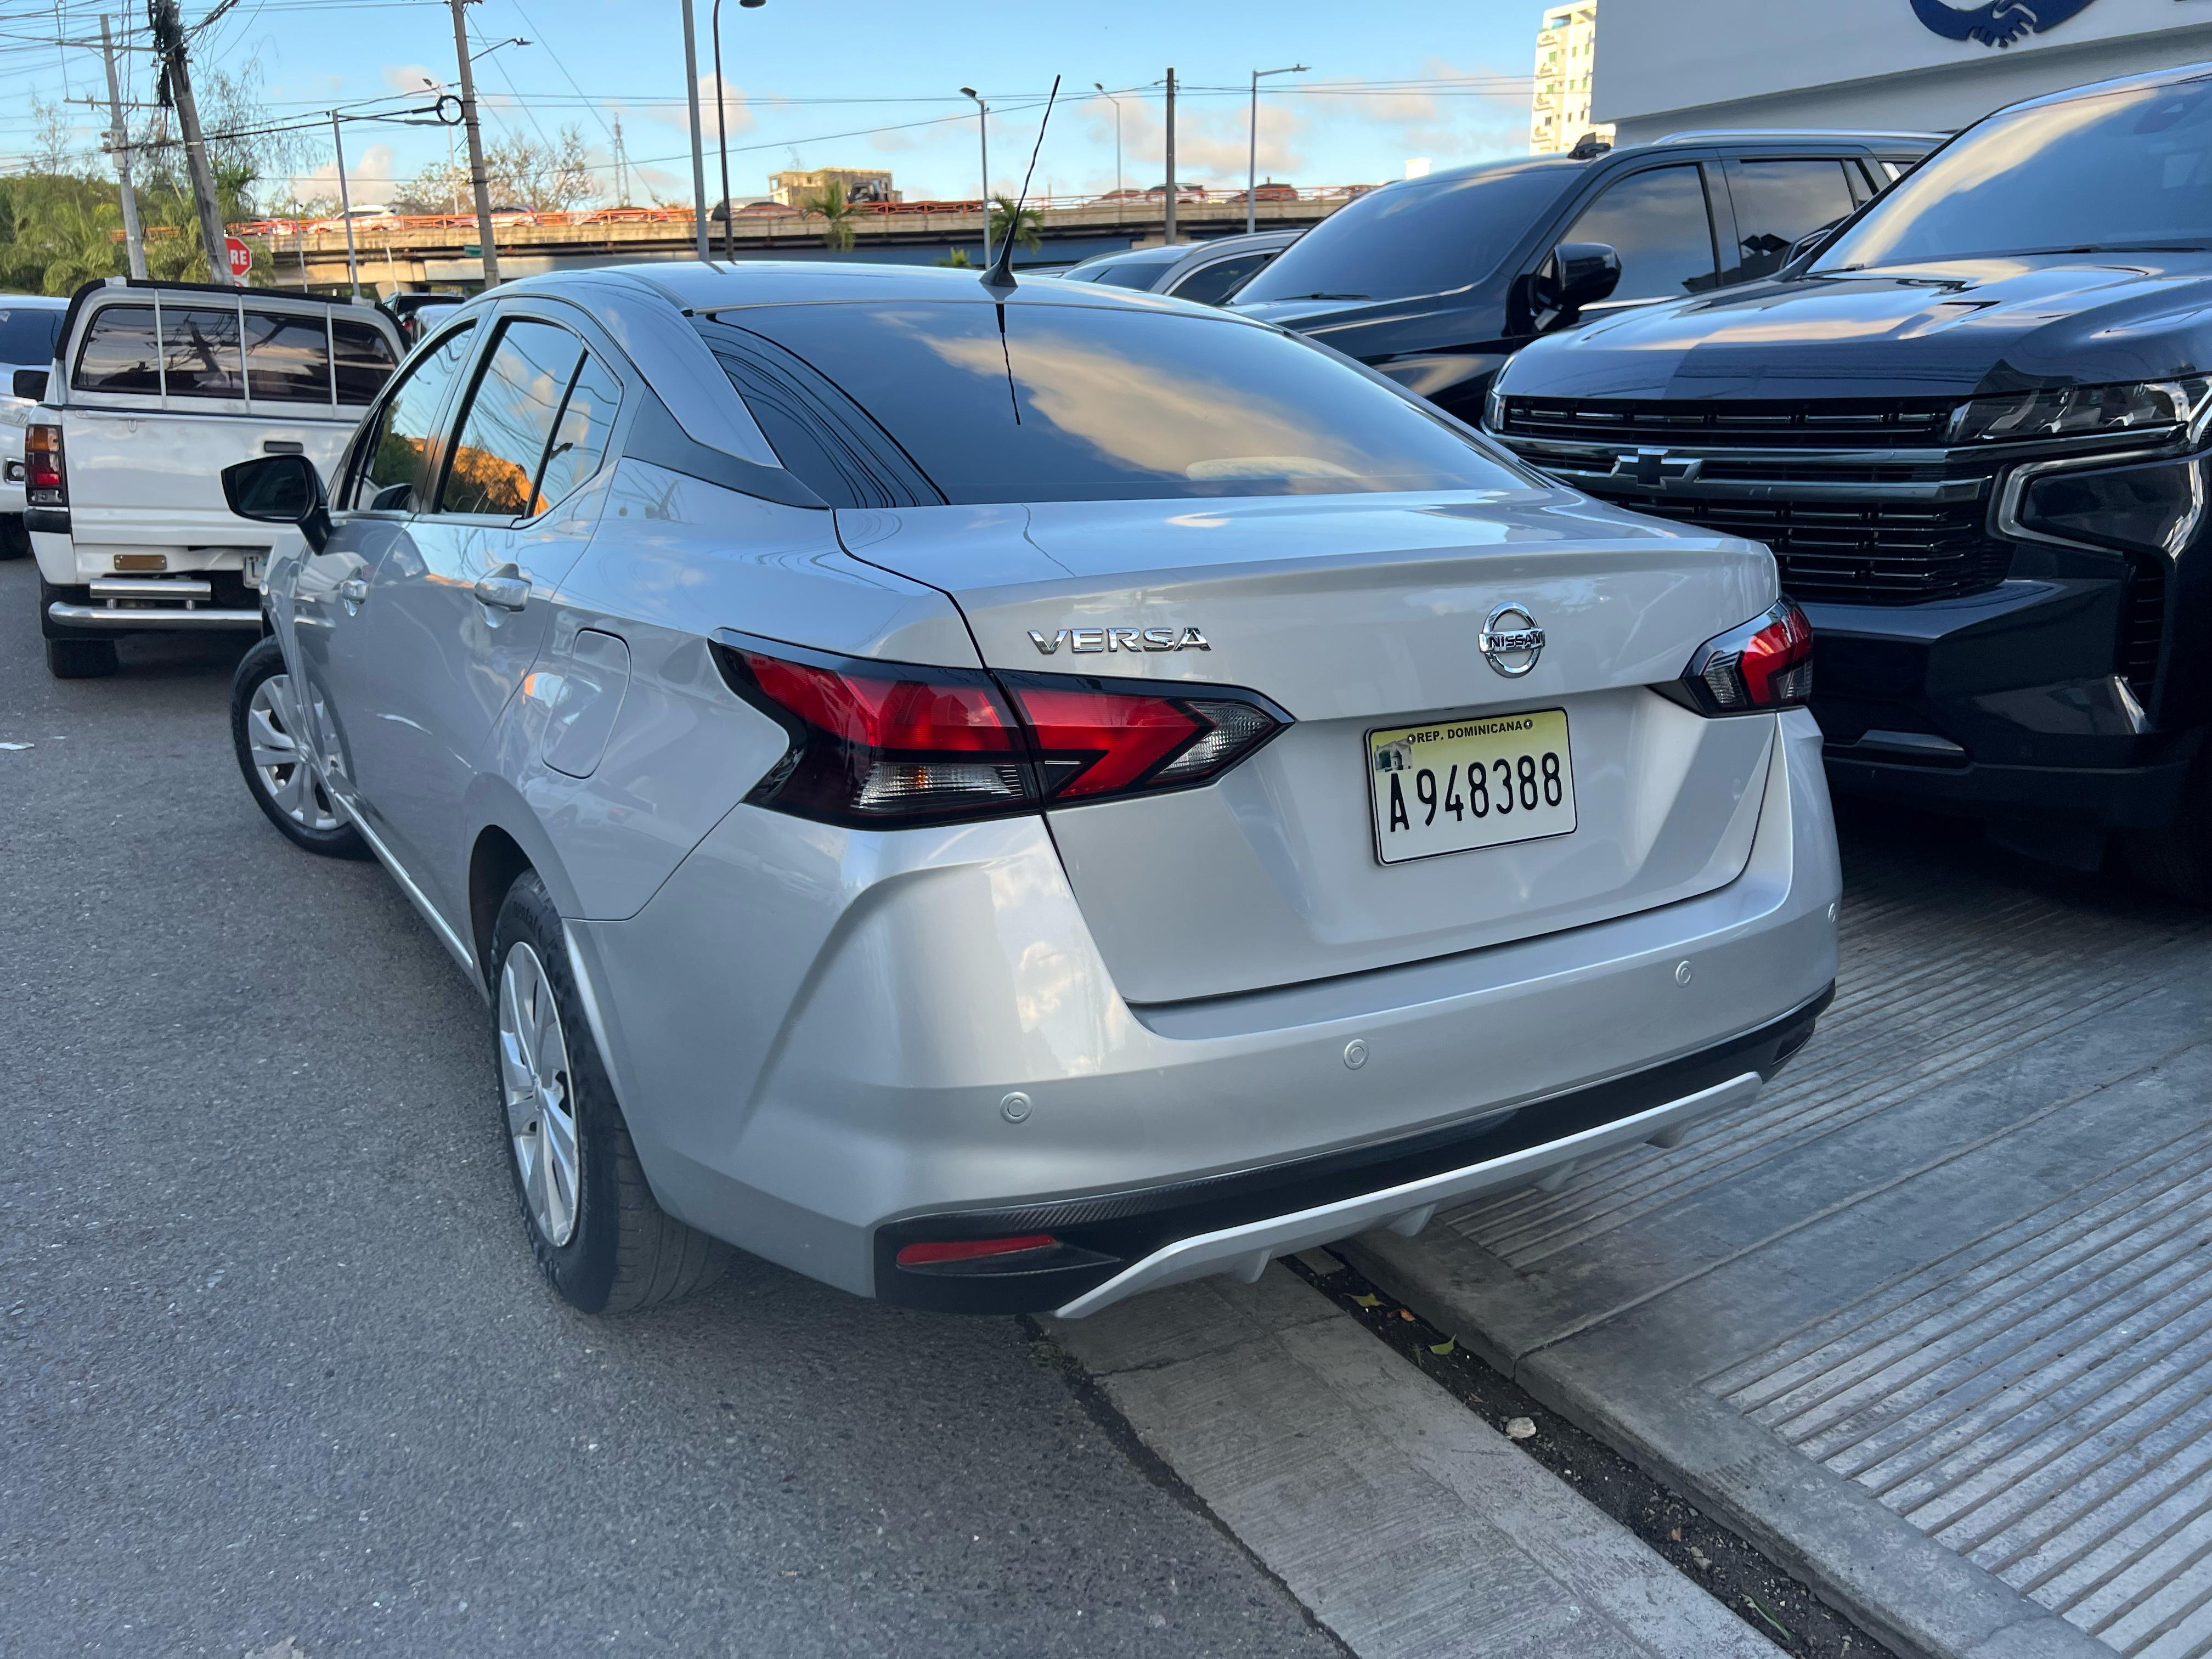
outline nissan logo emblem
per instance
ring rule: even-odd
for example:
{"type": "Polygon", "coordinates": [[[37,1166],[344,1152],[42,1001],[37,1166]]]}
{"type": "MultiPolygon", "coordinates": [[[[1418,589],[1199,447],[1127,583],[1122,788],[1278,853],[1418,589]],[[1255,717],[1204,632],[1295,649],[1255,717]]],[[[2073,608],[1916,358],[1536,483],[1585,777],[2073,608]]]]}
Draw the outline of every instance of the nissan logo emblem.
{"type": "Polygon", "coordinates": [[[1500,605],[1491,612],[1478,638],[1479,650],[1492,669],[1504,677],[1518,678],[1529,673],[1536,665],[1547,638],[1526,607],[1511,604],[1500,605]]]}

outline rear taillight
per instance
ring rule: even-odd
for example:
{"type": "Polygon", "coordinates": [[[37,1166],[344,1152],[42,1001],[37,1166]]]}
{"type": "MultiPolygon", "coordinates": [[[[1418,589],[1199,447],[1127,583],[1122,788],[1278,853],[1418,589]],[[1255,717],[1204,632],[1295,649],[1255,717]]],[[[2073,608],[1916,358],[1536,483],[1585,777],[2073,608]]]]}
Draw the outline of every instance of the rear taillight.
{"type": "Polygon", "coordinates": [[[1190,787],[1210,781],[1248,757],[1290,721],[1254,694],[1215,688],[1133,687],[1104,679],[1010,674],[838,658],[778,646],[774,653],[717,641],[714,655],[731,688],[786,729],[791,746],[747,797],[752,803],[823,821],[855,825],[942,822],[1190,787]]]}
{"type": "Polygon", "coordinates": [[[62,429],[58,423],[33,423],[26,428],[25,459],[27,501],[30,506],[66,506],[67,497],[62,429]]]}
{"type": "Polygon", "coordinates": [[[895,1260],[900,1267],[927,1267],[1014,1255],[1054,1248],[1060,1242],[1052,1235],[1036,1234],[1010,1237],[908,1243],[897,1250],[895,1260]]]}
{"type": "Polygon", "coordinates": [[[1804,705],[1810,697],[1813,676],[1813,630],[1802,609],[1786,598],[1759,617],[1705,643],[1694,653],[1680,684],[1686,700],[1707,714],[1723,715],[1762,712],[1804,705]]]}

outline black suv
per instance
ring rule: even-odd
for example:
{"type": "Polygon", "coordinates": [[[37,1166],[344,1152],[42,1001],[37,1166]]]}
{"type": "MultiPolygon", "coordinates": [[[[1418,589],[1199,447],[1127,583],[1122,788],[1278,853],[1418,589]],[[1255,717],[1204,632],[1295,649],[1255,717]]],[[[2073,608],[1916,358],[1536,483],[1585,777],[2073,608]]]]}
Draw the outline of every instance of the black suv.
{"type": "Polygon", "coordinates": [[[1613,149],[1586,142],[1571,154],[1476,165],[1391,184],[1357,199],[1308,232],[1237,291],[1231,308],[1299,331],[1367,363],[1466,420],[1477,419],[1489,380],[1512,351],[1573,316],[1702,295],[1773,274],[1799,240],[1850,215],[1940,142],[1934,135],[1826,132],[1683,133],[1661,143],[1613,149]]]}
{"type": "Polygon", "coordinates": [[[2212,424],[2212,64],[2082,88],[2005,108],[1970,129],[1770,282],[1590,323],[1536,342],[1495,380],[1485,424],[1534,465],[1620,505],[1765,541],[1817,634],[1814,704],[1838,788],[1985,817],[2009,844],[2087,869],[2100,862],[2115,833],[2137,872],[2173,893],[2212,899],[2212,776],[2200,754],[2212,706],[2212,529],[2207,523],[2207,424],[2212,424]]]}

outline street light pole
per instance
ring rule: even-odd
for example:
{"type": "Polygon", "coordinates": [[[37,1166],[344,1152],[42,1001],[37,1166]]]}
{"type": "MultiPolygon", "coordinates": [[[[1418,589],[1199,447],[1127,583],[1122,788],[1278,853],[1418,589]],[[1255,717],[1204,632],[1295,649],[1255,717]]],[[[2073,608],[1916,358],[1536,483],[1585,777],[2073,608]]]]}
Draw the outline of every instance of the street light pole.
{"type": "Polygon", "coordinates": [[[992,268],[992,240],[990,221],[991,203],[989,187],[988,151],[988,103],[971,88],[963,87],[960,91],[978,105],[981,155],[983,264],[987,271],[992,268]]]}
{"type": "Polygon", "coordinates": [[[1250,113],[1249,129],[1247,205],[1248,209],[1247,233],[1256,231],[1256,132],[1258,83],[1262,77],[1292,72],[1304,72],[1308,66],[1298,64],[1284,68],[1252,71],[1250,113]]]}
{"type": "Polygon", "coordinates": [[[696,30],[692,0],[682,0],[681,7],[694,188],[696,255],[702,262],[711,258],[710,225],[706,198],[702,127],[698,87],[696,30]]]}
{"type": "Polygon", "coordinates": [[[350,204],[343,146],[340,115],[334,110],[331,115],[333,134],[337,177],[341,202],[341,216],[344,228],[347,251],[350,296],[356,302],[361,298],[354,224],[350,216],[350,204]]]}
{"type": "MultiPolygon", "coordinates": [[[[734,259],[734,215],[730,195],[726,135],[726,94],[723,78],[719,25],[720,0],[714,0],[711,18],[711,28],[717,105],[717,131],[720,161],[721,208],[725,219],[725,258],[734,259]]],[[[764,4],[766,0],[738,0],[742,9],[757,9],[764,4]]]]}
{"type": "Polygon", "coordinates": [[[1118,98],[1105,90],[1102,82],[1093,82],[1098,92],[1113,105],[1115,113],[1115,194],[1117,223],[1121,218],[1123,204],[1121,194],[1123,185],[1121,141],[1121,112],[1118,98]]]}

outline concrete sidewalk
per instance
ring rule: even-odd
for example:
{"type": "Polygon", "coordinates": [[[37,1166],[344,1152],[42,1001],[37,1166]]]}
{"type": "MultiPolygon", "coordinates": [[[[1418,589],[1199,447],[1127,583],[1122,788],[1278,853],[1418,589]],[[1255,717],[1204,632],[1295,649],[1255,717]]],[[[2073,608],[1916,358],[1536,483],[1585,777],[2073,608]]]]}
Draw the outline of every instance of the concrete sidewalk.
{"type": "Polygon", "coordinates": [[[2022,870],[1956,843],[1972,833],[1919,827],[1847,836],[1843,976],[1838,1002],[1807,1052],[1753,1103],[1703,1126],[1673,1152],[1638,1147],[1587,1167],[1555,1194],[1525,1188],[1441,1218],[1417,1239],[1367,1235],[1352,1250],[1364,1272],[1556,1408],[1690,1495],[1902,1653],[2014,1659],[2061,1655],[2181,1659],[2212,1652],[2212,1290],[2201,1256],[2212,1234],[2212,933],[2201,915],[2108,886],[2022,870]]]}
{"type": "Polygon", "coordinates": [[[1399,1357],[1320,1293],[1276,1264],[1253,1286],[1219,1278],[1162,1290],[1078,1322],[1046,1322],[1051,1334],[1082,1363],[1140,1437],[1311,1612],[1362,1659],[1776,1659],[1777,1650],[1630,1533],[1399,1357]]]}

